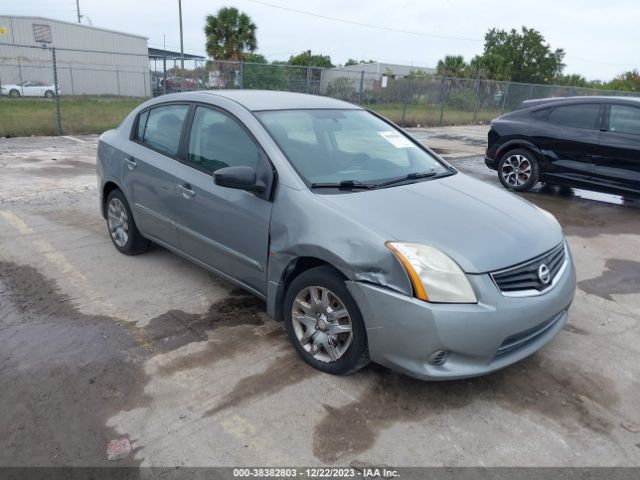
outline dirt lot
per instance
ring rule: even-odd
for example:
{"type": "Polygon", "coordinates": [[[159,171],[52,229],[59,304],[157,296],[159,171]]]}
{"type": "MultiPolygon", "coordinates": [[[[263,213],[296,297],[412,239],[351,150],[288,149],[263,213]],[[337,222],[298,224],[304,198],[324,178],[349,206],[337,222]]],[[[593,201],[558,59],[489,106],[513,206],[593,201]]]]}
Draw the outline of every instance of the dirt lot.
{"type": "MultiPolygon", "coordinates": [[[[474,380],[425,384],[373,365],[351,377],[321,375],[299,360],[287,342],[281,324],[266,318],[263,303],[160,247],[136,258],[119,255],[111,244],[99,212],[95,173],[96,136],[1,139],[0,144],[0,401],[0,465],[106,465],[108,441],[128,437],[134,452],[116,465],[198,466],[355,464],[529,466],[640,465],[640,210],[618,198],[577,192],[538,191],[526,197],[556,215],[566,231],[577,265],[580,286],[566,327],[554,342],[532,357],[498,373],[474,380]]],[[[494,184],[497,180],[481,161],[486,127],[417,129],[413,132],[463,171],[494,184]]]]}

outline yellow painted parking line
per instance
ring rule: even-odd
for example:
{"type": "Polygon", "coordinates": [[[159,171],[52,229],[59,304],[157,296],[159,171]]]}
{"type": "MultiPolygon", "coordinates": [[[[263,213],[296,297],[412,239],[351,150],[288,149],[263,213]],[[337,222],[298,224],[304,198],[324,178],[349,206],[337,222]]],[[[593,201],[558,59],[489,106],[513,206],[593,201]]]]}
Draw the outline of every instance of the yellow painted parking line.
{"type": "Polygon", "coordinates": [[[86,141],[70,136],[63,136],[63,138],[75,141],[81,143],[86,143],[86,141]]]}
{"type": "MultiPolygon", "coordinates": [[[[129,331],[138,344],[146,348],[150,347],[150,343],[135,325],[135,321],[129,317],[128,313],[120,310],[106,300],[89,286],[86,276],[73,265],[62,252],[58,251],[50,242],[42,239],[35,239],[30,242],[38,253],[42,255],[64,275],[78,292],[92,303],[97,305],[109,316],[129,331]]],[[[32,235],[37,233],[11,210],[1,210],[0,216],[10,225],[22,235],[32,235]]]]}
{"type": "Polygon", "coordinates": [[[228,418],[224,420],[220,423],[223,429],[244,444],[257,451],[266,453],[271,460],[276,460],[277,463],[290,465],[294,464],[294,460],[281,450],[276,450],[273,444],[266,441],[257,428],[246,418],[237,414],[233,414],[228,418]],[[277,458],[272,457],[277,456],[277,458]]]}
{"type": "Polygon", "coordinates": [[[5,219],[5,221],[15,228],[20,234],[25,235],[30,235],[35,232],[21,219],[10,210],[3,210],[5,211],[0,211],[0,215],[5,219]]]}
{"type": "Polygon", "coordinates": [[[247,419],[239,415],[235,414],[221,422],[221,425],[225,431],[235,437],[242,443],[248,445],[251,449],[263,452],[269,451],[267,444],[259,437],[259,433],[256,427],[247,419]]]}

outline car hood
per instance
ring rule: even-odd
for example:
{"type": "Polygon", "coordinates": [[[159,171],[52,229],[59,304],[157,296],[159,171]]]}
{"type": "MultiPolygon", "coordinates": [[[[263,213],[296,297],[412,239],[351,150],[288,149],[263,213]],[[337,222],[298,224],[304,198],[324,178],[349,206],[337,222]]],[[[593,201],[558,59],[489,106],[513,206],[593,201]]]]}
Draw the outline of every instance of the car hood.
{"type": "Polygon", "coordinates": [[[341,194],[317,195],[320,200],[342,214],[387,236],[388,240],[419,243],[435,247],[451,256],[466,273],[481,273],[498,270],[528,260],[553,248],[563,240],[563,234],[560,226],[553,216],[529,202],[503,189],[492,186],[463,174],[458,173],[449,177],[382,189],[341,194]]]}

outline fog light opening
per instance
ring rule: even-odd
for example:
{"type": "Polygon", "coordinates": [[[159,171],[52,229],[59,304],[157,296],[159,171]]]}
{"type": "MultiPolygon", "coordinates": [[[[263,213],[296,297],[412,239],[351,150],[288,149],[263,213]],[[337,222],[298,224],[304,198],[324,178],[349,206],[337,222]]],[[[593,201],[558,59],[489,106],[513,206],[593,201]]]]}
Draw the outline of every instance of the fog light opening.
{"type": "Polygon", "coordinates": [[[443,365],[446,361],[448,357],[449,353],[448,351],[441,350],[437,350],[439,351],[436,351],[430,355],[427,361],[430,365],[437,366],[443,365]]]}

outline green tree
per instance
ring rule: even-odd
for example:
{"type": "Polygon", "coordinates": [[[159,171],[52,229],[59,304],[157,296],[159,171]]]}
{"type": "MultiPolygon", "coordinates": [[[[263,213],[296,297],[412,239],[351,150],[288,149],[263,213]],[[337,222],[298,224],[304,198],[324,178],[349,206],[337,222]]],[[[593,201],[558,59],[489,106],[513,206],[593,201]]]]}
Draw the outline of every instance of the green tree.
{"type": "Polygon", "coordinates": [[[588,81],[587,81],[585,77],[579,74],[570,74],[568,75],[561,75],[556,78],[553,83],[557,85],[581,87],[589,87],[593,85],[588,81]]]}
{"type": "Polygon", "coordinates": [[[637,68],[630,71],[624,72],[616,77],[610,82],[604,84],[604,88],[615,90],[636,91],[640,91],[640,73],[637,68]]]}
{"type": "Polygon", "coordinates": [[[297,55],[290,57],[287,63],[290,65],[303,66],[310,66],[324,68],[333,68],[334,66],[331,60],[330,56],[326,55],[318,54],[312,54],[311,50],[307,50],[297,55]]]}
{"type": "Polygon", "coordinates": [[[347,66],[351,66],[365,64],[370,64],[375,63],[377,62],[371,59],[367,61],[363,60],[358,60],[351,58],[350,57],[344,65],[345,67],[347,66]]]}
{"type": "Polygon", "coordinates": [[[246,13],[240,12],[235,7],[224,7],[219,9],[216,15],[207,15],[204,30],[206,37],[206,50],[208,54],[216,60],[222,60],[243,61],[247,51],[254,52],[257,48],[256,31],[257,27],[246,13]]]}
{"type": "Polygon", "coordinates": [[[466,76],[471,78],[486,79],[505,81],[511,80],[511,75],[510,70],[503,60],[503,58],[495,54],[490,53],[475,57],[470,61],[466,72],[466,76]]]}
{"type": "Polygon", "coordinates": [[[485,36],[484,53],[472,59],[472,70],[485,78],[501,80],[509,80],[517,82],[544,83],[550,83],[561,75],[564,67],[563,60],[565,53],[563,49],[552,50],[543,37],[538,31],[523,26],[520,31],[513,29],[508,32],[504,30],[490,29],[485,36]]]}
{"type": "Polygon", "coordinates": [[[242,88],[249,89],[281,90],[286,89],[287,84],[286,82],[284,68],[276,64],[270,64],[263,55],[254,53],[245,53],[242,74],[242,88]]]}
{"type": "Polygon", "coordinates": [[[462,55],[447,55],[443,59],[439,60],[436,69],[436,73],[441,76],[454,77],[458,78],[463,77],[467,66],[462,55]]]}

